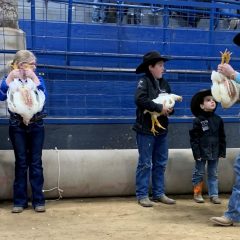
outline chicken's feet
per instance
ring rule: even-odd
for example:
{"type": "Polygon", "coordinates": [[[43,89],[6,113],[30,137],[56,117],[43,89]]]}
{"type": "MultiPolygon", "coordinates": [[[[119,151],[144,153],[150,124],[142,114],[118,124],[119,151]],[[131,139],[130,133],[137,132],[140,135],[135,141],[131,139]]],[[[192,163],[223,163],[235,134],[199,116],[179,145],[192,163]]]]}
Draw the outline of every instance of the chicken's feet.
{"type": "Polygon", "coordinates": [[[160,128],[164,129],[165,131],[165,129],[159,122],[157,118],[157,116],[156,118],[153,114],[151,117],[152,125],[151,131],[155,137],[158,132],[155,128],[155,124],[156,125],[160,128]]]}

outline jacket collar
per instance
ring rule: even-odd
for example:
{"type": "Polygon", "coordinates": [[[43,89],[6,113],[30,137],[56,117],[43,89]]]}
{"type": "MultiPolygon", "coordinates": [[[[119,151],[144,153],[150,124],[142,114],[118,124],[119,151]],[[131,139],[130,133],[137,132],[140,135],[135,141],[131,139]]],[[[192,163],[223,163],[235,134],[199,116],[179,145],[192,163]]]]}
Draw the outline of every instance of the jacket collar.
{"type": "Polygon", "coordinates": [[[161,79],[155,79],[152,74],[148,71],[147,73],[146,71],[146,76],[149,78],[153,85],[155,89],[161,90],[160,89],[159,81],[161,81],[161,79]]]}

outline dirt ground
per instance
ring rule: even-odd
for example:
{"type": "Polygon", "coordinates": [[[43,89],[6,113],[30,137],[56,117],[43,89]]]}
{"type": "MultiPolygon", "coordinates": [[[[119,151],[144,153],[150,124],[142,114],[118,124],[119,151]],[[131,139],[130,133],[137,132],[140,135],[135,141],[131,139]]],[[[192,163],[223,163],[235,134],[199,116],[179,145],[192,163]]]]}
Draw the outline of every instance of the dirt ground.
{"type": "Polygon", "coordinates": [[[239,239],[240,233],[240,226],[224,227],[214,226],[208,219],[212,216],[221,216],[227,206],[228,194],[221,197],[223,201],[221,205],[213,205],[207,199],[205,204],[198,204],[194,203],[190,196],[173,196],[177,201],[177,205],[165,205],[160,203],[152,208],[144,208],[136,204],[135,197],[121,198],[105,198],[71,199],[63,199],[58,201],[48,200],[46,204],[47,209],[46,213],[35,213],[31,208],[27,209],[21,214],[11,214],[12,202],[0,202],[0,240],[17,240],[38,240],[42,239],[53,240],[69,240],[73,239],[88,240],[95,240],[122,239],[126,240],[130,239],[173,240],[202,240],[206,239],[217,240],[235,240],[239,239]]]}

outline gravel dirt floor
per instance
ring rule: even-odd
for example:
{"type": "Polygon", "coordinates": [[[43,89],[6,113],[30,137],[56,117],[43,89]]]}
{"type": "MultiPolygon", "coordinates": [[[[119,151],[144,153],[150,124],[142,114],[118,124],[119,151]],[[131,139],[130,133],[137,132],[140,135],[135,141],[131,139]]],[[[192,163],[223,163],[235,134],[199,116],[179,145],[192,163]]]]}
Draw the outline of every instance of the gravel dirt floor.
{"type": "Polygon", "coordinates": [[[240,239],[240,226],[236,225],[231,227],[222,227],[214,225],[208,219],[213,216],[221,216],[227,206],[229,195],[222,195],[222,205],[215,205],[209,202],[208,198],[204,204],[198,204],[193,201],[190,195],[186,196],[171,196],[177,200],[177,205],[165,205],[160,203],[152,208],[144,208],[138,205],[134,197],[114,198],[91,198],[52,200],[48,200],[46,204],[47,210],[45,213],[35,213],[31,208],[27,209],[21,214],[11,214],[12,202],[0,202],[0,240],[38,240],[42,239],[53,240],[78,240],[106,240],[110,239],[117,240],[142,239],[161,240],[202,240],[206,239],[217,240],[236,240],[240,239]]]}

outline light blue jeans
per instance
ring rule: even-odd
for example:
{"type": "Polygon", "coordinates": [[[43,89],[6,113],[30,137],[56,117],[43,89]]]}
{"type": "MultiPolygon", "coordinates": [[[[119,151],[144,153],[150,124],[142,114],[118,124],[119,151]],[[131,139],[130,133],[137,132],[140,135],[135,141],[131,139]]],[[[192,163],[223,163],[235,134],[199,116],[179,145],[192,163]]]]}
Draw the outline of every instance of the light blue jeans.
{"type": "Polygon", "coordinates": [[[235,175],[235,183],[233,187],[231,196],[230,197],[228,205],[228,209],[224,214],[227,218],[231,219],[235,222],[240,222],[240,156],[239,154],[235,161],[234,169],[235,175]]]}
{"type": "Polygon", "coordinates": [[[207,162],[207,172],[208,176],[207,179],[208,193],[210,197],[217,196],[218,196],[218,176],[217,172],[218,164],[218,159],[216,160],[196,160],[195,163],[195,167],[193,173],[192,180],[193,186],[195,186],[204,180],[203,179],[203,178],[205,174],[205,166],[207,162]]]}
{"type": "MultiPolygon", "coordinates": [[[[92,17],[92,21],[95,22],[105,22],[106,20],[106,8],[107,10],[106,6],[96,5],[94,5],[93,8],[92,17]]],[[[94,0],[94,3],[108,2],[109,1],[98,0],[94,0]]]]}
{"type": "Polygon", "coordinates": [[[137,133],[136,137],[137,141],[139,156],[138,163],[136,171],[136,196],[138,200],[148,197],[149,193],[150,178],[152,177],[152,194],[153,198],[157,198],[163,195],[165,191],[164,188],[164,175],[168,158],[168,147],[167,134],[163,134],[158,136],[155,136],[137,133]]]}

